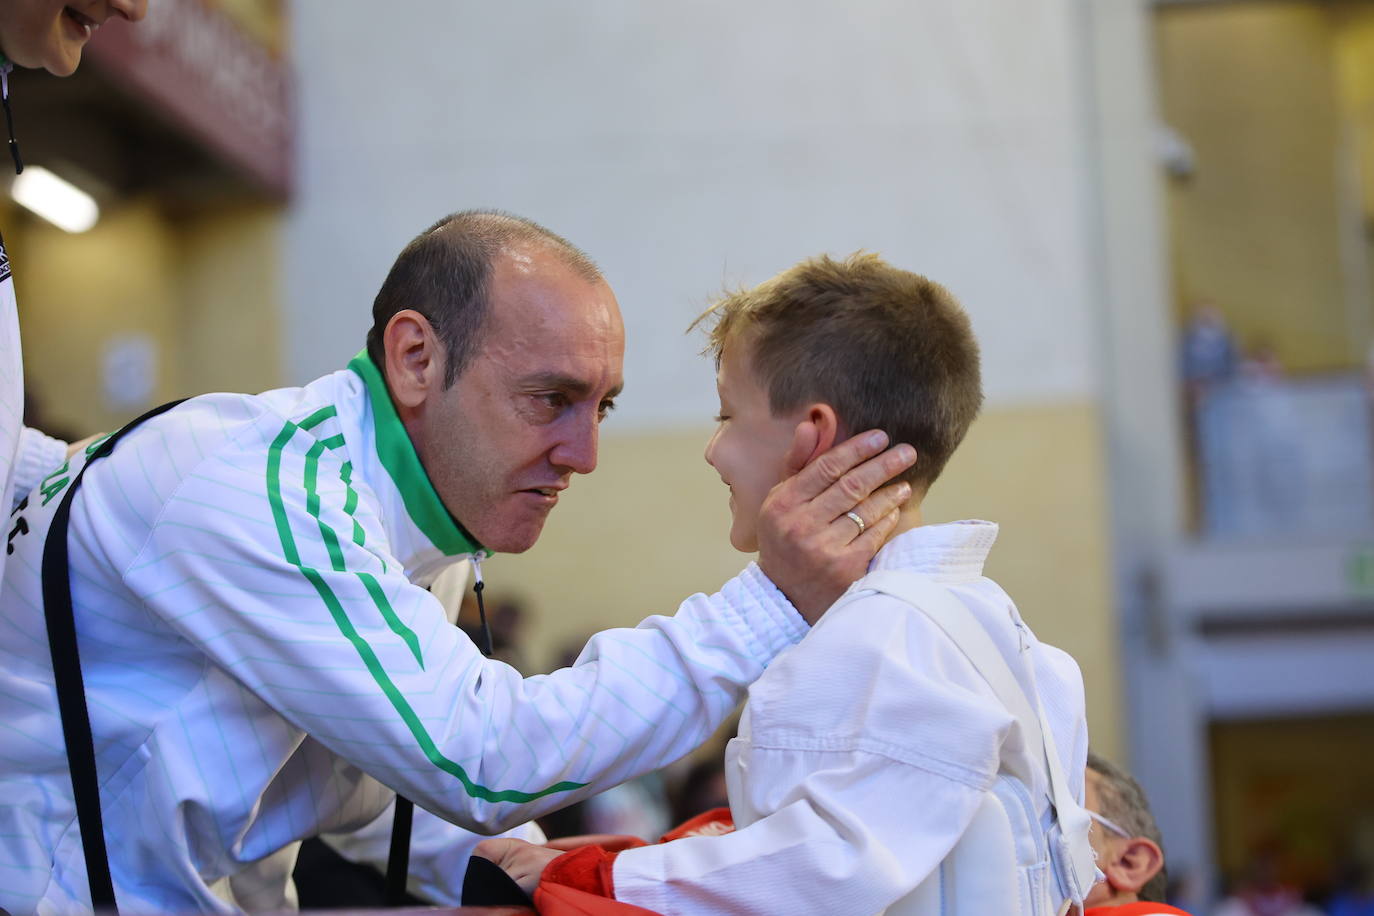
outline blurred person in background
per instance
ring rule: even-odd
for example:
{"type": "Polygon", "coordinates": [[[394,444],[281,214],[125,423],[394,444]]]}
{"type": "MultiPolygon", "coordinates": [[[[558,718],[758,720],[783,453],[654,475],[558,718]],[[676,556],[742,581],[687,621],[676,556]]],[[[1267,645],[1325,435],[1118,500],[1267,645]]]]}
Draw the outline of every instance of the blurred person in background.
{"type": "Polygon", "coordinates": [[[1256,851],[1243,875],[1235,882],[1229,895],[1217,907],[1212,916],[1324,916],[1323,911],[1309,904],[1300,888],[1284,881],[1281,876],[1278,855],[1274,849],[1267,848],[1256,851]]]}
{"type": "Polygon", "coordinates": [[[1186,913],[1164,903],[1167,880],[1162,837],[1142,788],[1126,771],[1090,750],[1088,757],[1085,799],[1087,809],[1095,824],[1090,837],[1104,880],[1096,885],[1085,899],[1085,916],[1158,916],[1186,913]]]}
{"type": "MultiPolygon", "coordinates": [[[[145,15],[147,0],[3,0],[0,4],[0,87],[7,126],[9,148],[17,173],[23,169],[10,109],[9,76],[15,66],[42,68],[56,76],[68,76],[77,69],[84,46],[96,29],[113,15],[135,23],[145,15]]],[[[0,490],[0,506],[6,514],[48,473],[67,457],[68,444],[23,424],[23,370],[17,307],[10,260],[0,237],[0,490]]],[[[0,577],[8,554],[0,553],[0,577]]]]}
{"type": "Polygon", "coordinates": [[[1336,889],[1326,904],[1327,916],[1374,916],[1374,870],[1366,863],[1357,859],[1348,863],[1343,867],[1336,883],[1336,889]]]}
{"type": "Polygon", "coordinates": [[[472,210],[441,219],[405,247],[377,294],[366,348],[348,366],[305,385],[253,395],[221,393],[192,398],[137,426],[104,458],[81,457],[82,490],[64,479],[29,504],[1,599],[9,626],[0,627],[0,722],[23,724],[6,735],[0,789],[0,906],[15,915],[88,910],[92,899],[54,683],[42,633],[45,600],[39,563],[60,505],[70,510],[69,577],[114,891],[126,913],[292,910],[291,869],[302,838],[367,831],[388,814],[399,792],[436,816],[416,823],[409,886],[440,902],[457,903],[474,832],[498,833],[678,758],[708,738],[778,653],[799,641],[894,529],[907,484],[884,485],[916,461],[910,445],[882,452],[888,437],[874,429],[794,464],[760,509],[759,558],[714,594],[689,597],[674,614],[596,636],[572,668],[530,679],[477,651],[426,587],[449,565],[532,548],[563,489],[597,466],[599,427],[622,387],[624,330],[614,293],[588,256],[542,226],[508,214],[472,210]],[[845,513],[869,519],[867,537],[845,513]]]}

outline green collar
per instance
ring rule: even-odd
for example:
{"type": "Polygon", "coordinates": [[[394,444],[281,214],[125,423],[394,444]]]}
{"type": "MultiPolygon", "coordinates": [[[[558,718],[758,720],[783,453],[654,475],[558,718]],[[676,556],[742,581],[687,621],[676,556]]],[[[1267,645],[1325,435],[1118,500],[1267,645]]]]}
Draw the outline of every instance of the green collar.
{"type": "Polygon", "coordinates": [[[396,412],[383,376],[366,351],[362,349],[347,366],[362,378],[368,391],[373,412],[376,447],[380,460],[400,494],[408,514],[420,530],[440,551],[449,556],[473,553],[489,554],[450,513],[441,500],[420,461],[412,443],[396,412]]]}

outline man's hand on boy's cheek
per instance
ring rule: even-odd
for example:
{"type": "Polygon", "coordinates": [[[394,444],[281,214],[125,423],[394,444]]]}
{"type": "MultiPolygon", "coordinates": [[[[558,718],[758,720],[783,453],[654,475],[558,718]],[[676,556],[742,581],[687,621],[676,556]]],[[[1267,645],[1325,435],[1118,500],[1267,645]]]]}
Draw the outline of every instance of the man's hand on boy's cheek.
{"type": "MultiPolygon", "coordinates": [[[[882,485],[915,464],[916,451],[906,444],[882,451],[888,437],[877,430],[860,434],[828,450],[772,489],[762,505],[758,523],[759,566],[808,622],[814,624],[831,604],[857,579],[866,574],[869,563],[896,526],[900,509],[911,496],[908,483],[882,485]],[[854,511],[864,522],[863,530],[847,515],[854,511]]],[[[807,453],[803,423],[789,456],[807,453]]]]}
{"type": "Polygon", "coordinates": [[[531,844],[523,840],[511,838],[492,838],[478,843],[473,854],[492,861],[501,868],[527,893],[532,894],[545,867],[554,859],[564,854],[562,850],[531,844]]]}

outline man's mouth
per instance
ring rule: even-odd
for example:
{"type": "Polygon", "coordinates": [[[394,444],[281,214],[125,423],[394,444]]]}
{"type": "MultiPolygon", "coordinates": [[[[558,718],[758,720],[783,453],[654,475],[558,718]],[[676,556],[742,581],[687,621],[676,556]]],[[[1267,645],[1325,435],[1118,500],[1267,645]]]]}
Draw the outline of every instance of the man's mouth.
{"type": "Polygon", "coordinates": [[[566,484],[550,486],[526,488],[520,491],[535,496],[550,505],[557,502],[560,492],[566,488],[566,484]]]}

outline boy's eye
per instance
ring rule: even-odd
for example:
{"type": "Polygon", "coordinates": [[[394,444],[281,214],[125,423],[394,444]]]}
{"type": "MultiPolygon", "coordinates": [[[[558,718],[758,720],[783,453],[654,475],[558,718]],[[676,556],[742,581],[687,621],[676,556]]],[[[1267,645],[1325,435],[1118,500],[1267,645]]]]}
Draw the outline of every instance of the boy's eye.
{"type": "Polygon", "coordinates": [[[722,413],[723,414],[717,414],[714,418],[715,423],[722,423],[730,419],[730,416],[722,413]]]}

